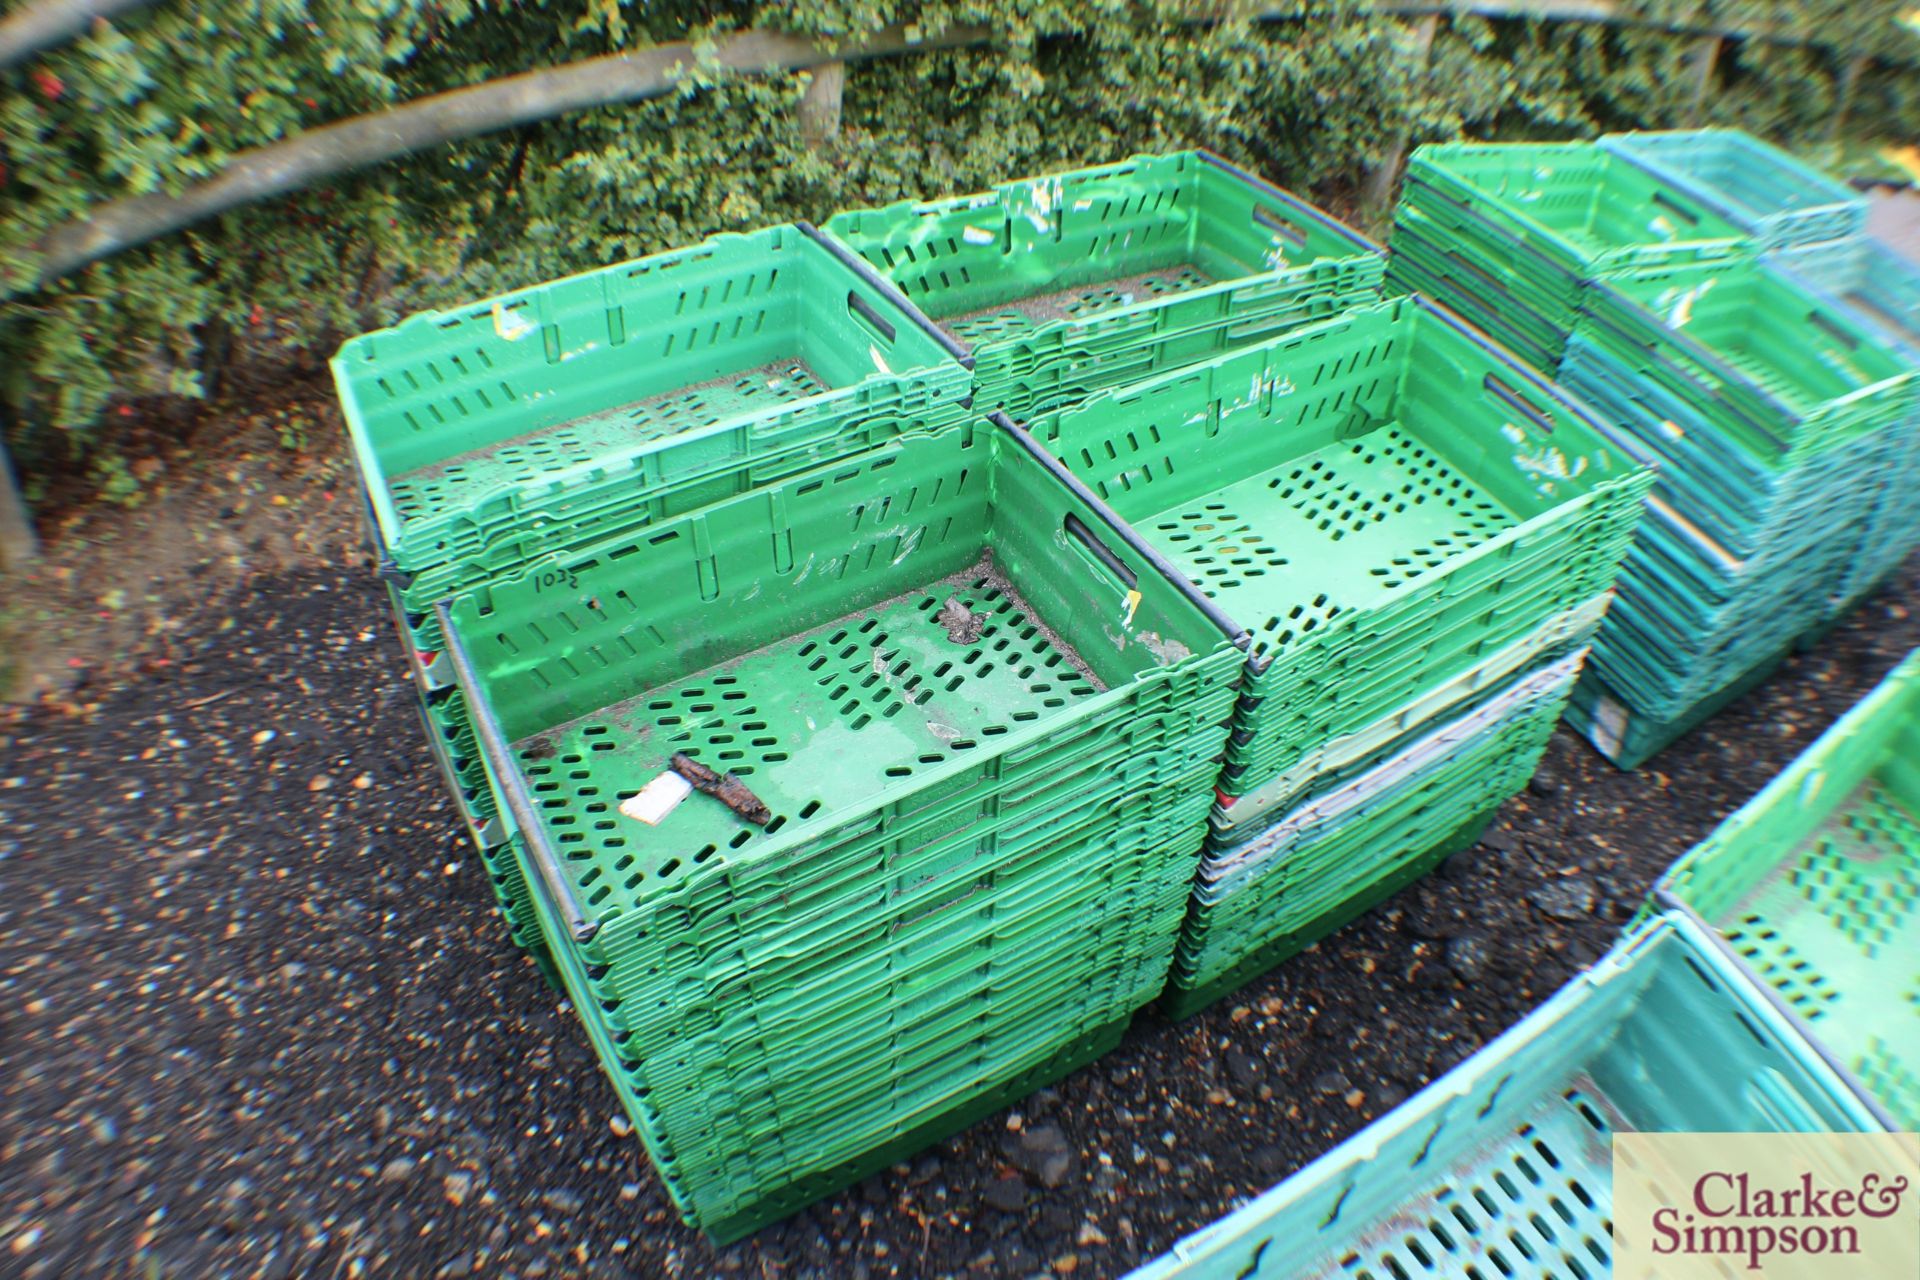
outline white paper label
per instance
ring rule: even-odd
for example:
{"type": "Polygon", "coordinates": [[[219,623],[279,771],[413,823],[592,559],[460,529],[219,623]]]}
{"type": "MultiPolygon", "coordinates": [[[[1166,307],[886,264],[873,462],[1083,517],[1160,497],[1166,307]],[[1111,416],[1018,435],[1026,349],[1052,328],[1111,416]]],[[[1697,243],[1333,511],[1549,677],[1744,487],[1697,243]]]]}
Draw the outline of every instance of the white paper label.
{"type": "Polygon", "coordinates": [[[655,777],[638,793],[621,804],[620,809],[623,815],[650,825],[656,825],[693,791],[691,784],[676,772],[666,771],[655,777]]]}

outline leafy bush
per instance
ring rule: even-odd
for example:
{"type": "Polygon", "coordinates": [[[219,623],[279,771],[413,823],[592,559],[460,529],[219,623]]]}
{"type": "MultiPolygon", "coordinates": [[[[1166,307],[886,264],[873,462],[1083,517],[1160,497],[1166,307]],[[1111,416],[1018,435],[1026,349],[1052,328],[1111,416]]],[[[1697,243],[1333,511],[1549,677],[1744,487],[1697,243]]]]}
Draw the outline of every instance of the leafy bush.
{"type": "MultiPolygon", "coordinates": [[[[806,0],[788,5],[465,0],[171,0],[0,76],[0,389],[13,443],[29,466],[56,467],[82,454],[103,408],[130,396],[202,394],[226,362],[332,346],[342,334],[411,310],[796,216],[817,219],[844,205],[979,188],[1003,177],[1189,144],[1209,146],[1299,188],[1339,195],[1400,137],[1582,135],[1601,128],[1684,124],[1693,110],[1695,36],[1628,27],[1445,18],[1425,74],[1413,66],[1411,24],[1350,0],[1257,5],[1143,0],[958,0],[921,6],[878,0],[806,0]],[[181,189],[216,174],[232,155],[322,124],[486,79],[654,42],[691,38],[698,46],[755,23],[834,38],[906,19],[930,31],[977,22],[1001,34],[993,45],[855,64],[848,69],[842,136],[828,150],[808,149],[795,110],[809,77],[697,74],[666,100],[598,109],[433,150],[286,198],[229,213],[32,289],[33,245],[49,230],[109,200],[181,189]]],[[[1853,55],[1872,55],[1854,86],[1855,119],[1911,132],[1920,113],[1912,66],[1920,41],[1890,21],[1900,3],[1744,3],[1648,0],[1644,12],[1699,24],[1757,21],[1850,46],[1796,48],[1730,41],[1704,116],[1807,146],[1827,142],[1853,55]]]]}

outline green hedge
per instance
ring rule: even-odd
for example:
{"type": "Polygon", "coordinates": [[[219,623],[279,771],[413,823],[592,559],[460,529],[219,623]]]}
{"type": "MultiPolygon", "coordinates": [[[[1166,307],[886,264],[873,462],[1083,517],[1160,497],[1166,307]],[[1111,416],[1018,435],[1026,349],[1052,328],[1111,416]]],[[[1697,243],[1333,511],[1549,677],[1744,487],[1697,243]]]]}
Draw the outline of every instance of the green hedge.
{"type": "MultiPolygon", "coordinates": [[[[1447,17],[1434,44],[1430,77],[1410,74],[1411,24],[1356,3],[1267,4],[1004,0],[925,5],[826,0],[774,5],[472,0],[169,0],[0,76],[0,278],[21,278],[38,237],[101,201],[184,187],[217,172],[228,156],[314,126],[469,83],[655,41],[716,38],[750,23],[842,36],[898,21],[983,23],[1005,34],[995,46],[877,61],[849,68],[840,143],[817,153],[800,140],[795,110],[806,76],[700,76],[669,100],[600,109],[419,154],[322,188],[230,213],[0,303],[0,393],[11,443],[28,471],[66,465],[85,451],[102,410],[130,396],[199,394],[224,362],[335,344],[343,334],[403,312],[695,240],[714,231],[824,215],[846,204],[977,188],[1007,176],[1188,144],[1209,146],[1294,186],[1342,202],[1398,137],[1567,135],[1684,123],[1691,108],[1693,36],[1629,28],[1447,17]]],[[[1851,39],[1877,58],[1858,82],[1853,129],[1911,136],[1920,117],[1919,38],[1892,23],[1901,3],[1662,4],[1642,7],[1707,23],[1767,20],[1784,29],[1851,39]]],[[[1799,48],[1729,42],[1703,123],[1731,123],[1808,148],[1827,142],[1851,48],[1799,48]]]]}

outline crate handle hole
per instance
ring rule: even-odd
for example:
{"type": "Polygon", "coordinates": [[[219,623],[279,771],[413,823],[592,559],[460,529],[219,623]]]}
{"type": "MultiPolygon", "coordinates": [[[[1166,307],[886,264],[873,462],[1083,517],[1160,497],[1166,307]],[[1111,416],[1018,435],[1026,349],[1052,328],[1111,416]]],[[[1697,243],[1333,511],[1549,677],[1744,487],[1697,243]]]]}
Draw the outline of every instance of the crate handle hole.
{"type": "Polygon", "coordinates": [[[1305,244],[1307,236],[1305,230],[1278,216],[1262,206],[1256,205],[1251,210],[1252,221],[1276,233],[1289,244],[1297,247],[1305,244]]]}
{"type": "Polygon", "coordinates": [[[1860,344],[1858,339],[1823,313],[1816,311],[1810,311],[1807,318],[1809,323],[1851,351],[1857,350],[1860,344]]]}
{"type": "Polygon", "coordinates": [[[1663,207],[1685,221],[1690,225],[1697,226],[1700,221],[1700,214],[1675,200],[1665,192],[1655,192],[1652,198],[1654,203],[1663,207]]]}
{"type": "Polygon", "coordinates": [[[896,338],[896,327],[879,313],[870,303],[853,291],[849,291],[847,301],[849,313],[863,323],[887,344],[892,344],[896,338]]]}

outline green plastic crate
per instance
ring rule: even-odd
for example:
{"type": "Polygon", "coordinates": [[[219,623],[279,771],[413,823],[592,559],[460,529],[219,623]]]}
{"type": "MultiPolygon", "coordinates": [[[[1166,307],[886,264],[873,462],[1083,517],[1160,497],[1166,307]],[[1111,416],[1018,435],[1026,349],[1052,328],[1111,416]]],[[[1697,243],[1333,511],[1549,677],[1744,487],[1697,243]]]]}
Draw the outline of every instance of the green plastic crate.
{"type": "Polygon", "coordinates": [[[1717,928],[1753,971],[1908,1129],[1920,1129],[1920,654],[1909,659],[1748,803],[1675,864],[1658,886],[1717,928]]]}
{"type": "MultiPolygon", "coordinates": [[[[957,349],[862,261],[810,226],[799,224],[713,238],[693,247],[627,262],[448,311],[423,313],[346,343],[331,365],[377,534],[409,610],[425,616],[436,599],[494,574],[515,570],[557,548],[629,531],[866,447],[904,431],[939,427],[962,416],[972,377],[957,349]]],[[[415,648],[438,651],[431,632],[415,648]]]]}
{"type": "Polygon", "coordinates": [[[1584,308],[1594,323],[1582,332],[1620,361],[1624,374],[1671,388],[1710,420],[1714,431],[1697,433],[1705,442],[1776,468],[1904,421],[1911,412],[1918,373],[1844,308],[1755,263],[1741,263],[1704,279],[1655,273],[1590,290],[1584,308]]]}
{"type": "Polygon", "coordinates": [[[1205,823],[1242,655],[1221,618],[1004,418],[915,436],[618,540],[556,556],[456,599],[441,612],[496,796],[515,819],[535,902],[582,1011],[670,1191],[690,1221],[721,1237],[738,1233],[831,1189],[836,1174],[1047,1063],[1149,1001],[1164,983],[1205,823]],[[762,828],[695,794],[655,828],[617,812],[679,750],[740,776],[775,813],[762,828]],[[935,616],[950,594],[984,617],[978,641],[955,641],[935,616]]]}
{"type": "Polygon", "coordinates": [[[988,193],[839,213],[824,228],[861,255],[971,352],[978,406],[1021,418],[1072,403],[1102,388],[1122,385],[1377,299],[1386,265],[1381,248],[1305,202],[1204,151],[1129,160],[1001,185],[988,193]]]}
{"type": "Polygon", "coordinates": [[[1629,543],[1651,475],[1609,438],[1609,429],[1432,301],[1415,298],[1383,304],[1036,419],[1031,430],[1224,612],[1247,626],[1254,642],[1230,759],[1259,766],[1232,778],[1232,796],[1251,792],[1329,740],[1364,728],[1450,680],[1559,613],[1605,593],[1629,543]]]}
{"type": "Polygon", "coordinates": [[[1581,299],[1598,282],[1632,279],[1649,272],[1702,278],[1754,255],[1752,240],[1696,196],[1654,177],[1634,163],[1589,143],[1459,143],[1422,146],[1411,157],[1390,243],[1390,288],[1426,293],[1448,303],[1536,368],[1551,374],[1557,369],[1581,299]]]}
{"type": "Polygon", "coordinates": [[[1615,950],[1521,1022],[1410,1099],[1243,1208],[1181,1240],[1169,1253],[1132,1273],[1130,1280],[1385,1280],[1389,1277],[1566,1277],[1598,1280],[1611,1272],[1612,1134],[1619,1132],[1879,1132],[1885,1124],[1703,932],[1682,917],[1663,917],[1642,924],[1615,950]]]}
{"type": "Polygon", "coordinates": [[[1467,207],[1488,224],[1510,231],[1517,242],[1583,280],[1616,279],[1647,269],[1669,268],[1687,261],[1718,261],[1746,256],[1743,231],[1696,198],[1654,178],[1634,164],[1589,143],[1462,143],[1419,146],[1409,160],[1409,178],[1467,207]]]}

